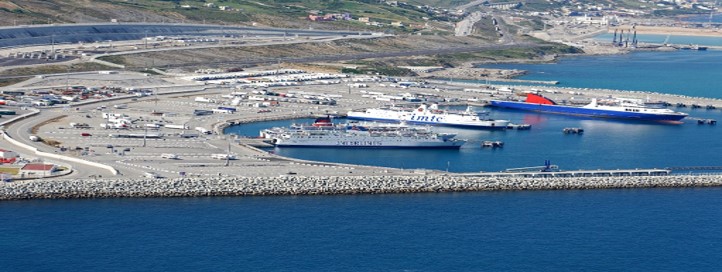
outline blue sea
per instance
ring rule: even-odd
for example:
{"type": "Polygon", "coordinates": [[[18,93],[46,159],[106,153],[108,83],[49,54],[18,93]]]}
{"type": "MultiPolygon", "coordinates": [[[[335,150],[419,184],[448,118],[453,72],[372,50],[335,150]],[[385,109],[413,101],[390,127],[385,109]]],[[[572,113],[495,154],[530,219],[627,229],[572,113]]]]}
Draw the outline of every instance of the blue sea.
{"type": "Polygon", "coordinates": [[[51,200],[0,202],[0,212],[4,219],[0,227],[0,266],[3,271],[406,271],[718,271],[722,264],[719,254],[722,243],[722,201],[720,188],[689,189],[654,189],[492,192],[387,195],[141,199],[51,200]]]}
{"type": "MultiPolygon", "coordinates": [[[[718,251],[722,246],[722,188],[686,188],[682,189],[653,189],[536,191],[281,197],[242,197],[134,199],[45,200],[0,202],[0,271],[550,271],[719,271],[722,264],[718,251]]],[[[531,131],[488,131],[458,130],[459,137],[474,140],[504,140],[505,148],[493,150],[471,145],[455,151],[369,150],[298,149],[274,150],[284,155],[321,160],[360,163],[408,168],[429,168],[453,171],[488,171],[542,164],[545,159],[566,169],[597,168],[658,167],[694,165],[721,165],[719,127],[690,123],[674,126],[491,110],[492,117],[533,124],[531,131]],[[563,127],[584,127],[585,135],[563,135],[563,127]]],[[[567,58],[556,64],[507,66],[531,71],[527,79],[558,80],[566,86],[654,91],[720,98],[721,52],[700,52],[637,53],[621,56],[567,58]]],[[[285,121],[241,126],[233,129],[256,136],[259,128],[289,123],[285,121]]],[[[720,110],[685,110],[693,116],[720,119],[720,110]]]]}

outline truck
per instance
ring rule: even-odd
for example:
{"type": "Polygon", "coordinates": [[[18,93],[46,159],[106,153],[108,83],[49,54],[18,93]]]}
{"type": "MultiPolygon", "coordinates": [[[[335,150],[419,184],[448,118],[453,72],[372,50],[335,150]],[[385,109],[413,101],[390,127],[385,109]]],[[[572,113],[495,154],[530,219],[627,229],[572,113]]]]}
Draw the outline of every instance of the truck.
{"type": "Polygon", "coordinates": [[[232,154],[212,154],[211,157],[212,159],[227,160],[235,160],[236,158],[236,156],[232,154]]]}
{"type": "Polygon", "coordinates": [[[90,125],[86,123],[69,123],[69,126],[72,128],[90,128],[90,125]]]}
{"type": "Polygon", "coordinates": [[[235,112],[238,110],[234,107],[227,107],[221,106],[216,109],[222,110],[226,110],[228,111],[235,112]]]}
{"type": "Polygon", "coordinates": [[[196,127],[195,130],[202,134],[210,134],[213,133],[209,130],[202,127],[196,127]]]}
{"type": "Polygon", "coordinates": [[[179,137],[184,138],[198,138],[199,136],[199,134],[197,133],[184,132],[180,134],[179,133],[179,137]]]}
{"type": "Polygon", "coordinates": [[[210,99],[203,97],[197,97],[193,100],[196,102],[207,103],[216,103],[216,101],[212,99],[210,99]]]}
{"type": "Polygon", "coordinates": [[[213,113],[226,114],[231,114],[234,112],[229,110],[223,109],[213,109],[212,111],[213,113]]]}
{"type": "Polygon", "coordinates": [[[185,125],[178,125],[170,124],[166,124],[164,127],[168,129],[189,129],[189,127],[185,125]]]}
{"type": "Polygon", "coordinates": [[[201,110],[197,109],[192,113],[196,116],[211,115],[213,114],[213,111],[207,110],[201,110]]]}
{"type": "Polygon", "coordinates": [[[160,124],[150,123],[146,124],[145,123],[145,127],[151,129],[158,129],[162,127],[160,124]]]}
{"type": "Polygon", "coordinates": [[[178,155],[170,153],[163,153],[165,154],[161,154],[161,158],[170,159],[179,159],[178,155]]]}

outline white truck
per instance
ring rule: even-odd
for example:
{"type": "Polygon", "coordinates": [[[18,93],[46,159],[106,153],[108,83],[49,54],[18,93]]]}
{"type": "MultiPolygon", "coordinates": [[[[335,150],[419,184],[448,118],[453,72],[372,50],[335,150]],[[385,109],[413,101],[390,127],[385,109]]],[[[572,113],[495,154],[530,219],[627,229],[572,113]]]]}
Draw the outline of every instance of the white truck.
{"type": "Polygon", "coordinates": [[[202,127],[196,127],[195,130],[202,134],[210,134],[213,133],[209,130],[202,127]]]}
{"type": "Polygon", "coordinates": [[[168,129],[189,129],[189,127],[185,125],[177,125],[171,124],[167,124],[163,126],[168,129]]]}
{"type": "Polygon", "coordinates": [[[161,158],[168,159],[179,159],[178,155],[169,153],[163,153],[165,154],[161,154],[161,158]]]}
{"type": "Polygon", "coordinates": [[[235,160],[236,158],[236,156],[232,154],[212,154],[211,157],[212,159],[227,160],[235,160]]]}

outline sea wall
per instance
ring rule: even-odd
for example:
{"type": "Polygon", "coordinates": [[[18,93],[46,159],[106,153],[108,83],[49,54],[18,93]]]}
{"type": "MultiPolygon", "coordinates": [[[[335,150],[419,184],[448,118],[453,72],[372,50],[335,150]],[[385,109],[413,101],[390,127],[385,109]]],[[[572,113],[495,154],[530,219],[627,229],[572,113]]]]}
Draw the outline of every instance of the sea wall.
{"type": "Polygon", "coordinates": [[[248,177],[193,179],[186,178],[172,179],[146,179],[130,180],[114,179],[80,180],[66,179],[5,182],[0,184],[0,200],[64,198],[156,197],[240,196],[279,195],[311,195],[405,193],[469,191],[515,190],[599,189],[616,188],[683,187],[709,187],[722,185],[722,174],[709,176],[666,176],[620,177],[556,178],[465,177],[445,176],[391,176],[379,177],[359,176],[325,177],[284,176],[274,177],[248,177]]]}

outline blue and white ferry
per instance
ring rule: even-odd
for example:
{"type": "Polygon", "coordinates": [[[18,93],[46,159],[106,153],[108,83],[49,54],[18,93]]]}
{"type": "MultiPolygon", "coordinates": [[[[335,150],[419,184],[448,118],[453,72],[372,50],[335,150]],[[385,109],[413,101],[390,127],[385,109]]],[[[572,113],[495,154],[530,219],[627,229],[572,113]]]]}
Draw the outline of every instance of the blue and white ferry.
{"type": "Polygon", "coordinates": [[[415,108],[390,107],[380,108],[371,108],[362,110],[350,111],[347,114],[347,118],[353,120],[379,121],[382,122],[401,122],[409,124],[416,124],[473,128],[482,129],[505,129],[510,122],[509,120],[499,120],[484,118],[482,114],[472,110],[470,106],[464,111],[454,111],[442,110],[435,104],[428,106],[423,104],[415,108]]]}

